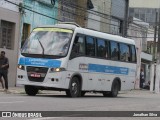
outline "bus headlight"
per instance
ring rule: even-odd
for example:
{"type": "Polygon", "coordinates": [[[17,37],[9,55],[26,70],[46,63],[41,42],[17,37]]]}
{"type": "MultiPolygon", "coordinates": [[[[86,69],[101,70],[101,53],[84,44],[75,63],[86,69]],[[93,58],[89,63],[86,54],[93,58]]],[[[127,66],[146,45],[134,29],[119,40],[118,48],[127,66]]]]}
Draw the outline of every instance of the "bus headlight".
{"type": "Polygon", "coordinates": [[[23,70],[25,70],[25,66],[21,65],[18,65],[17,68],[23,70]]]}
{"type": "Polygon", "coordinates": [[[50,73],[53,72],[57,72],[66,71],[66,69],[64,68],[50,68],[50,73]]]}

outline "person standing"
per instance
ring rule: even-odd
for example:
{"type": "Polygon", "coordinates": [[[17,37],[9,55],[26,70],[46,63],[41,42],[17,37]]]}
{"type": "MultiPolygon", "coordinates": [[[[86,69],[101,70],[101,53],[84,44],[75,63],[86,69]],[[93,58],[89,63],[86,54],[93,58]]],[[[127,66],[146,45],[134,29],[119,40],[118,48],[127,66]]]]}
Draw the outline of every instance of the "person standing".
{"type": "Polygon", "coordinates": [[[140,88],[143,88],[143,84],[145,81],[144,76],[144,72],[142,68],[141,67],[140,76],[140,88]]]}
{"type": "Polygon", "coordinates": [[[5,83],[5,90],[7,93],[8,89],[8,71],[9,65],[9,61],[7,57],[5,57],[5,51],[1,51],[0,58],[0,78],[4,77],[3,78],[5,83]]]}

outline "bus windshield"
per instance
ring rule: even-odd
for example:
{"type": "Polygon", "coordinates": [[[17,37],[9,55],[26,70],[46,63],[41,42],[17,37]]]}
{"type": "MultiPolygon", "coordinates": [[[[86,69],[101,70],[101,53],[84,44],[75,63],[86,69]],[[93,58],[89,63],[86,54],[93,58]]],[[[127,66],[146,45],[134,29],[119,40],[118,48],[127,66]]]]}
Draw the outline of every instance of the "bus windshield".
{"type": "Polygon", "coordinates": [[[35,29],[34,29],[30,36],[22,48],[22,54],[30,54],[35,55],[33,54],[39,55],[43,55],[58,56],[62,57],[67,55],[68,50],[70,42],[73,32],[72,30],[63,29],[59,28],[37,28],[35,29]]]}

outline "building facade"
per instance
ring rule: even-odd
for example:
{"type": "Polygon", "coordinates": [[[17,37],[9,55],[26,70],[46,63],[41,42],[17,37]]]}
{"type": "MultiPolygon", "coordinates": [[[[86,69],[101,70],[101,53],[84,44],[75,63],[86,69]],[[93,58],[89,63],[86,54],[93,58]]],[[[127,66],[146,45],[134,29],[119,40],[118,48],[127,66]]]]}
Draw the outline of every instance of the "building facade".
{"type": "Polygon", "coordinates": [[[16,82],[16,73],[17,63],[19,43],[20,23],[20,16],[18,7],[15,5],[14,4],[20,5],[18,4],[23,1],[19,0],[12,0],[11,2],[15,3],[13,4],[8,2],[4,0],[1,0],[0,3],[0,51],[4,50],[6,53],[7,58],[8,56],[9,62],[9,67],[8,80],[9,86],[14,86],[16,82]]]}
{"type": "Polygon", "coordinates": [[[78,24],[82,27],[86,27],[86,17],[87,13],[86,15],[87,11],[87,0],[59,0],[58,3],[58,7],[59,11],[58,18],[63,22],[74,22],[78,24]]]}
{"type": "Polygon", "coordinates": [[[110,30],[112,34],[115,34],[126,37],[127,30],[127,26],[128,12],[129,4],[129,0],[111,0],[112,4],[111,2],[111,18],[112,16],[111,23],[112,24],[110,27],[111,30],[110,30]]]}
{"type": "Polygon", "coordinates": [[[53,25],[57,23],[58,23],[57,16],[58,18],[58,4],[57,0],[54,2],[56,3],[52,3],[51,0],[24,0],[22,4],[21,5],[22,7],[20,13],[21,11],[21,28],[22,34],[21,32],[22,44],[23,44],[25,40],[26,40],[33,28],[38,27],[36,26],[47,25],[53,25]]]}
{"type": "Polygon", "coordinates": [[[137,89],[139,88],[140,80],[140,69],[143,69],[144,70],[145,78],[145,83],[149,83],[147,82],[150,81],[150,67],[152,62],[152,58],[153,59],[151,54],[149,53],[148,52],[147,43],[147,39],[149,28],[149,23],[143,22],[142,20],[135,18],[130,18],[128,31],[127,36],[135,41],[137,49],[137,70],[135,88],[137,89]]]}
{"type": "MultiPolygon", "coordinates": [[[[147,0],[131,0],[129,6],[130,6],[129,11],[129,16],[134,17],[135,17],[141,20],[140,22],[136,20],[133,22],[139,22],[139,24],[146,22],[149,23],[147,35],[145,38],[146,38],[145,42],[147,42],[147,45],[144,47],[147,48],[147,50],[142,49],[142,53],[146,53],[146,52],[150,54],[151,55],[152,53],[152,60],[150,61],[150,65],[146,59],[149,59],[149,56],[143,58],[143,55],[141,61],[142,59],[141,69],[142,67],[145,71],[145,76],[146,74],[145,78],[147,82],[148,78],[150,79],[148,80],[152,80],[152,79],[155,73],[150,71],[154,71],[155,70],[151,70],[152,63],[154,58],[153,49],[154,34],[154,30],[156,23],[155,24],[156,15],[156,11],[157,13],[159,12],[160,4],[160,0],[151,0],[153,1],[147,0]],[[150,74],[150,77],[146,76],[150,74]]],[[[157,18],[159,18],[158,16],[157,18]]],[[[141,46],[143,47],[145,46],[141,46]]]]}
{"type": "Polygon", "coordinates": [[[126,22],[128,14],[128,7],[129,0],[118,0],[118,3],[117,0],[99,0],[101,1],[95,0],[80,0],[74,1],[76,0],[59,0],[59,13],[58,17],[61,21],[66,22],[75,22],[81,26],[84,27],[107,33],[115,34],[117,35],[126,36],[124,35],[126,32],[127,22],[126,22]]]}
{"type": "Polygon", "coordinates": [[[88,17],[87,28],[93,29],[103,32],[110,33],[110,29],[111,17],[110,18],[111,14],[111,0],[103,0],[99,1],[95,0],[92,0],[93,8],[90,10],[88,10],[88,17]]]}
{"type": "Polygon", "coordinates": [[[147,0],[130,0],[130,2],[129,7],[130,5],[129,11],[129,15],[133,17],[135,17],[142,20],[143,21],[149,23],[152,28],[156,25],[155,24],[156,11],[159,11],[160,5],[160,0],[151,0],[153,1],[147,0]]]}

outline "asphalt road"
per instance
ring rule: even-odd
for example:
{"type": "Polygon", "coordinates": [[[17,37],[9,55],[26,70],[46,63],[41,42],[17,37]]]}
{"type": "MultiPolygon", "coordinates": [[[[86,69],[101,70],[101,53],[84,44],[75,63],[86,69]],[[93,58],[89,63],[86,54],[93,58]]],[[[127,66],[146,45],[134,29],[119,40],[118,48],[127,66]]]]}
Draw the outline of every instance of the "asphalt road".
{"type": "MultiPolygon", "coordinates": [[[[66,97],[64,92],[51,92],[48,94],[39,94],[36,96],[28,96],[25,94],[6,94],[2,92],[0,92],[0,111],[160,111],[160,95],[158,94],[154,94],[148,91],[144,91],[136,90],[134,91],[122,93],[116,98],[103,97],[101,94],[88,94],[84,97],[76,98],[70,98],[66,97]]],[[[31,120],[44,120],[49,119],[47,120],[57,119],[72,120],[76,118],[72,117],[70,118],[66,117],[50,117],[46,118],[36,118],[31,120]]],[[[155,120],[159,120],[160,118],[154,117],[152,118],[147,117],[143,118],[139,118],[138,120],[145,119],[143,120],[148,120],[152,119],[155,120]]],[[[92,118],[88,117],[87,119],[93,120],[102,119],[106,120],[107,119],[102,117],[100,118],[95,118],[97,117],[92,118]]],[[[109,120],[124,120],[124,118],[111,118],[110,116],[109,120]]],[[[80,118],[75,119],[86,120],[85,116],[80,118]]],[[[128,120],[136,119],[138,118],[125,118],[128,120]]],[[[0,118],[1,119],[6,119],[4,118],[0,118]]],[[[17,117],[16,120],[18,120],[17,117]]]]}

